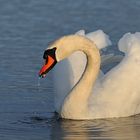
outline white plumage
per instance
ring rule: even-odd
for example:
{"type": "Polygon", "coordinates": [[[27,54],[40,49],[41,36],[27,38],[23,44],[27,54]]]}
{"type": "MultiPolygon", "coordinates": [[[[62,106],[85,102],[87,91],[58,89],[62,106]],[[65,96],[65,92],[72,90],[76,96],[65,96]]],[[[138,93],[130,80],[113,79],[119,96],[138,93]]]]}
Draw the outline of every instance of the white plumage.
{"type": "MultiPolygon", "coordinates": [[[[84,79],[81,79],[82,74],[85,72],[86,62],[87,64],[87,59],[84,53],[80,51],[77,51],[73,53],[66,59],[60,62],[56,66],[54,70],[54,86],[56,95],[55,96],[55,107],[57,112],[60,113],[61,117],[71,119],[94,119],[101,118],[120,117],[124,117],[129,116],[140,113],[140,85],[139,87],[140,78],[140,33],[136,33],[134,34],[128,33],[121,38],[119,42],[119,50],[125,52],[125,56],[119,64],[113,68],[105,75],[100,71],[95,81],[92,89],[89,92],[88,84],[88,80],[86,85],[85,83],[85,87],[81,87],[81,90],[77,91],[72,91],[80,88],[73,89],[84,79]],[[86,98],[86,94],[90,95],[88,98],[79,108],[78,102],[81,103],[80,100],[86,98]],[[82,94],[86,88],[88,93],[82,94]],[[71,92],[77,92],[77,95],[71,94],[71,92]],[[81,107],[86,105],[86,109],[81,107]],[[70,102],[67,105],[67,101],[70,102]],[[80,97],[80,92],[82,93],[80,97]],[[78,111],[81,109],[83,111],[78,111]],[[79,97],[79,99],[75,98],[79,97]],[[71,101],[73,98],[73,102],[71,101]]],[[[95,32],[90,33],[85,35],[84,29],[76,33],[79,37],[86,38],[93,41],[99,49],[103,48],[106,46],[111,45],[109,38],[104,32],[100,30],[95,32]]],[[[59,47],[63,48],[66,46],[57,46],[57,40],[55,44],[59,49],[59,47]]],[[[75,42],[70,42],[70,44],[75,44],[75,42]]],[[[79,45],[81,45],[81,41],[79,41],[79,45]]],[[[73,46],[67,45],[70,47],[77,47],[73,46]]],[[[61,51],[57,52],[61,54],[61,51]]],[[[96,65],[95,67],[94,67],[96,72],[96,65]]],[[[90,76],[87,77],[90,79],[90,76]]],[[[53,47],[53,43],[51,47],[53,47]]],[[[94,72],[94,68],[92,71],[94,72]]]]}

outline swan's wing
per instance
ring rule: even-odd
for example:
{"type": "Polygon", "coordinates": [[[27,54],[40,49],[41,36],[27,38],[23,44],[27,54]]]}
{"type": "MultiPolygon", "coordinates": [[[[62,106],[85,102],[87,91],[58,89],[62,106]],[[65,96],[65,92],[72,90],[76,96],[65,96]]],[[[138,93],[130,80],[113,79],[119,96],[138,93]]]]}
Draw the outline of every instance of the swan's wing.
{"type": "Polygon", "coordinates": [[[111,45],[112,44],[110,39],[108,35],[101,30],[99,30],[85,34],[85,31],[83,30],[81,30],[75,33],[76,34],[84,36],[89,39],[95,43],[98,49],[101,49],[111,45]]]}
{"type": "MultiPolygon", "coordinates": [[[[133,64],[134,65],[138,66],[138,64],[140,60],[140,33],[136,32],[135,34],[127,33],[119,40],[118,45],[119,50],[123,52],[125,55],[123,56],[119,55],[112,57],[112,56],[108,59],[107,57],[107,60],[111,61],[110,60],[115,62],[116,61],[121,62],[121,63],[112,69],[107,73],[108,76],[106,77],[110,76],[110,74],[117,72],[118,69],[122,70],[122,72],[125,66],[127,69],[127,70],[133,68],[133,64]],[[128,67],[128,65],[131,65],[131,67],[128,67]]],[[[105,62],[106,62],[106,58],[105,60],[104,58],[105,62]]],[[[106,65],[106,63],[102,63],[106,65]]]]}
{"type": "MultiPolygon", "coordinates": [[[[55,96],[55,107],[58,112],[65,97],[70,91],[75,84],[77,83],[81,76],[84,71],[86,64],[86,57],[84,53],[79,51],[74,53],[65,60],[62,61],[58,64],[56,66],[54,70],[54,87],[56,95],[55,96]]],[[[106,46],[106,45],[110,45],[111,43],[108,37],[104,32],[100,30],[95,32],[90,33],[86,36],[84,30],[80,30],[80,31],[75,34],[78,34],[84,36],[94,41],[95,43],[96,44],[97,44],[98,48],[102,48],[106,46]],[[99,37],[101,37],[100,41],[99,38],[99,37]],[[95,37],[96,39],[94,39],[95,37]],[[97,39],[97,42],[96,41],[97,39]]]]}
{"type": "MultiPolygon", "coordinates": [[[[118,116],[126,116],[133,115],[139,113],[140,113],[140,104],[139,106],[140,100],[140,95],[139,97],[140,89],[139,83],[140,79],[140,33],[138,34],[139,33],[132,34],[128,33],[123,36],[124,37],[120,39],[119,44],[119,49],[125,53],[125,55],[121,62],[116,66],[111,69],[104,77],[102,81],[102,86],[101,88],[97,90],[98,94],[97,103],[106,104],[107,104],[109,108],[107,110],[111,112],[111,113],[116,112],[118,113],[118,116]]],[[[94,102],[94,98],[93,100],[93,97],[91,102],[94,102]]]]}

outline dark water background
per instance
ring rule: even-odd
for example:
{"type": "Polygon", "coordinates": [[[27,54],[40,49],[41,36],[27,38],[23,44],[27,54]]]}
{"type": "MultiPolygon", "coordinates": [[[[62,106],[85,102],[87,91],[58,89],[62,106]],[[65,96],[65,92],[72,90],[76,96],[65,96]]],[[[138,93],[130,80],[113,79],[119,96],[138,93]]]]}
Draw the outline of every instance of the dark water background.
{"type": "Polygon", "coordinates": [[[140,140],[140,116],[117,119],[110,119],[87,121],[78,121],[62,120],[54,116],[53,99],[53,88],[52,73],[50,73],[46,79],[41,80],[41,84],[38,88],[38,71],[42,63],[42,55],[44,50],[49,42],[63,35],[73,33],[81,29],[85,29],[88,32],[99,29],[103,29],[108,34],[109,34],[113,43],[112,48],[107,52],[115,52],[118,41],[124,33],[131,32],[140,31],[140,0],[63,0],[0,0],[0,140],[51,140],[87,140],[91,139],[110,140],[116,140],[120,139],[125,140],[140,140]]]}

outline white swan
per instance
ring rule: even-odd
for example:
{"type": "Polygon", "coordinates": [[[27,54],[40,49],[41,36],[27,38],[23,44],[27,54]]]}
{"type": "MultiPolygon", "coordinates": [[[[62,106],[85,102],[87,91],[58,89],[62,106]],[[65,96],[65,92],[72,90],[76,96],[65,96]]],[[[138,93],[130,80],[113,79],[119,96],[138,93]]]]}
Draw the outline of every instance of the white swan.
{"type": "MultiPolygon", "coordinates": [[[[73,35],[65,36],[57,40],[52,44],[49,47],[44,53],[44,57],[47,61],[40,71],[40,76],[44,77],[47,72],[58,62],[68,57],[73,53],[77,51],[82,51],[86,55],[87,61],[86,67],[79,81],[75,74],[73,72],[75,68],[71,65],[71,62],[67,63],[67,68],[65,64],[62,72],[62,67],[56,70],[60,73],[58,75],[55,70],[54,74],[57,79],[56,75],[60,76],[59,78],[64,80],[68,80],[68,82],[64,81],[56,80],[57,81],[55,85],[58,90],[64,93],[58,93],[57,97],[58,101],[58,105],[56,102],[56,109],[62,118],[73,119],[97,119],[101,118],[122,117],[130,116],[136,114],[140,113],[140,95],[139,97],[140,92],[140,88],[139,84],[140,78],[140,33],[132,34],[128,33],[119,42],[119,48],[125,52],[125,56],[121,62],[121,63],[112,69],[105,75],[103,75],[99,80],[98,76],[100,68],[100,56],[99,51],[95,44],[91,40],[87,38],[82,35],[73,35]],[[69,79],[64,77],[69,74],[69,79]],[[61,83],[65,86],[60,88],[61,83]],[[65,91],[69,91],[69,93],[65,93],[65,91]],[[63,96],[63,98],[59,98],[59,96],[63,96]]],[[[73,61],[77,61],[75,57],[73,61]]],[[[80,63],[78,59],[79,65],[80,63]]],[[[78,66],[76,68],[80,66],[77,64],[78,66]]]]}

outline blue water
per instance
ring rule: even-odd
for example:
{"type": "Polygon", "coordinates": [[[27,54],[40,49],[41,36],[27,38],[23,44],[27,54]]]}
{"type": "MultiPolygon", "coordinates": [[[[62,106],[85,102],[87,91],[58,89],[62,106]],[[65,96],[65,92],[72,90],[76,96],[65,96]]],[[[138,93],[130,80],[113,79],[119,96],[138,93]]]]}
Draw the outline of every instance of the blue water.
{"type": "Polygon", "coordinates": [[[125,139],[138,140],[140,137],[140,115],[132,117],[117,119],[110,119],[87,121],[73,121],[60,119],[54,114],[53,101],[53,86],[52,73],[50,72],[47,78],[40,80],[40,86],[38,86],[38,71],[42,63],[42,54],[48,43],[63,35],[73,33],[81,29],[85,29],[88,32],[99,29],[103,29],[106,33],[110,35],[113,42],[113,45],[105,53],[117,52],[117,43],[124,33],[131,32],[140,31],[140,1],[136,0],[68,0],[70,1],[62,0],[1,0],[0,3],[0,140],[63,140],[86,140],[90,139],[111,140],[125,139]]]}

